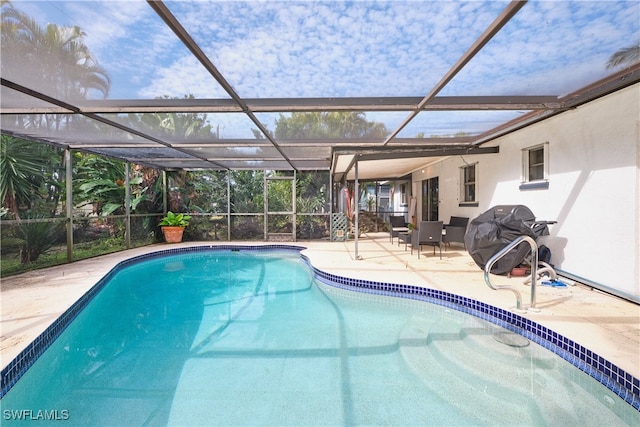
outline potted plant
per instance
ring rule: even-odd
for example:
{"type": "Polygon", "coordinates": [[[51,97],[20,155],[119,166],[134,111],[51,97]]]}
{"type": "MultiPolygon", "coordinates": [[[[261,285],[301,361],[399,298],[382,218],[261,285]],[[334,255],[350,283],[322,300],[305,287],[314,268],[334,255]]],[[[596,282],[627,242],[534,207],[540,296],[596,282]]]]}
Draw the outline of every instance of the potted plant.
{"type": "Polygon", "coordinates": [[[178,243],[182,241],[184,229],[189,223],[191,216],[182,214],[175,214],[169,210],[166,215],[159,224],[161,227],[166,243],[178,243]]]}

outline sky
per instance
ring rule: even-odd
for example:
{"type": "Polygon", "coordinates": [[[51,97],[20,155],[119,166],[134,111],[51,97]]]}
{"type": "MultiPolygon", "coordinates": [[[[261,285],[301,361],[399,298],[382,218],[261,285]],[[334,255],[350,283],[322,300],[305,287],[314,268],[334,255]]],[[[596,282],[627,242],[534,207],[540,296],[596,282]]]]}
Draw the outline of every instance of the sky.
{"type": "MultiPolygon", "coordinates": [[[[427,96],[442,77],[507,6],[509,1],[410,1],[164,1],[167,6],[242,98],[427,96]]],[[[552,1],[530,0],[496,37],[441,91],[438,95],[564,95],[611,73],[606,67],[607,58],[617,50],[640,42],[640,1],[552,1]]],[[[87,33],[85,42],[113,78],[110,98],[133,99],[191,95],[200,98],[228,98],[227,94],[194,58],[145,1],[14,1],[14,5],[43,24],[78,25],[87,33]]],[[[420,132],[446,132],[452,121],[467,123],[471,132],[479,132],[487,120],[499,122],[519,114],[512,112],[467,113],[453,115],[421,114],[402,136],[410,136],[420,132]]],[[[218,115],[211,118],[212,124],[221,126],[223,137],[252,137],[241,118],[230,119],[218,115]]],[[[384,120],[390,130],[406,117],[406,113],[382,115],[366,115],[384,120]]],[[[274,116],[264,116],[265,125],[273,129],[274,116]]]]}

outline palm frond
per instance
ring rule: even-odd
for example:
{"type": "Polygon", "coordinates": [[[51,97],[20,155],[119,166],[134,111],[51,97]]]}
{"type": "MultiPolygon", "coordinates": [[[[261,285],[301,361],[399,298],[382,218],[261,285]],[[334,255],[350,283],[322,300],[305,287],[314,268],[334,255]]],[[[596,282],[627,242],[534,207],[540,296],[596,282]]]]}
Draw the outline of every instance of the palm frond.
{"type": "Polygon", "coordinates": [[[640,41],[638,44],[629,47],[623,48],[614,53],[609,59],[607,63],[607,68],[609,69],[614,68],[620,66],[629,66],[634,64],[640,62],[640,41]]]}

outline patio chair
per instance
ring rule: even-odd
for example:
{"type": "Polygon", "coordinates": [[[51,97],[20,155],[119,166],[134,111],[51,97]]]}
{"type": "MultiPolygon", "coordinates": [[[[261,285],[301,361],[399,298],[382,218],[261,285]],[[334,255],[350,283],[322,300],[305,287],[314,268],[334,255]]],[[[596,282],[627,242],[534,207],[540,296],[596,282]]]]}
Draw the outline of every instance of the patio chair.
{"type": "Polygon", "coordinates": [[[403,215],[397,216],[391,215],[390,218],[390,242],[393,243],[393,238],[397,236],[402,232],[408,232],[409,230],[406,223],[403,215]]]}
{"type": "Polygon", "coordinates": [[[441,248],[443,225],[443,221],[420,221],[417,232],[414,232],[415,238],[412,243],[412,255],[413,253],[413,246],[417,247],[418,251],[418,258],[420,258],[421,246],[433,246],[434,254],[436,245],[440,251],[440,259],[442,259],[442,253],[441,248]]]}
{"type": "Polygon", "coordinates": [[[451,216],[449,223],[444,225],[445,233],[443,237],[443,242],[445,243],[445,247],[452,242],[462,243],[466,250],[464,239],[468,224],[469,220],[470,219],[465,217],[451,216]]]}

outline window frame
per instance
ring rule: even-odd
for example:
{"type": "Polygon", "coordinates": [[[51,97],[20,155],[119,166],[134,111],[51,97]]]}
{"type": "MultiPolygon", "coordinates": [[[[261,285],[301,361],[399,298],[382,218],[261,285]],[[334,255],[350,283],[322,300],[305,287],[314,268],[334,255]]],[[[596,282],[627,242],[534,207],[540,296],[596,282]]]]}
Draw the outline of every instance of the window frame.
{"type": "Polygon", "coordinates": [[[462,207],[466,206],[471,207],[475,207],[479,206],[478,195],[478,178],[479,162],[467,163],[463,166],[460,167],[460,197],[459,206],[462,207]],[[466,192],[468,188],[473,188],[473,200],[467,200],[467,195],[470,193],[466,192]],[[467,181],[468,174],[466,173],[473,167],[473,181],[467,181]]]}
{"type": "Polygon", "coordinates": [[[543,143],[528,147],[522,149],[521,166],[522,164],[521,175],[520,190],[541,189],[547,189],[549,186],[549,142],[545,142],[543,143]],[[532,152],[542,150],[542,162],[531,165],[531,156],[532,152]],[[539,167],[542,166],[542,177],[531,179],[531,171],[532,167],[539,167]]]}

